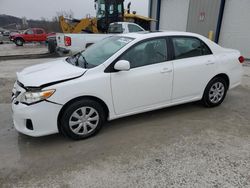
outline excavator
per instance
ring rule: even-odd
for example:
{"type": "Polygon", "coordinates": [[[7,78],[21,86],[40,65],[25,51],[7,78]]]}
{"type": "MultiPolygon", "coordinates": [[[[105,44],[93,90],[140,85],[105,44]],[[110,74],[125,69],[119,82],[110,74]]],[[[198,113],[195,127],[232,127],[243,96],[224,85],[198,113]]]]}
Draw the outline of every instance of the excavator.
{"type": "Polygon", "coordinates": [[[150,18],[139,15],[138,16],[134,10],[131,14],[131,10],[130,12],[131,1],[127,6],[127,10],[124,9],[124,0],[94,0],[95,4],[95,8],[97,13],[95,18],[92,18],[89,16],[80,20],[74,19],[67,19],[62,16],[59,17],[59,20],[61,28],[63,33],[80,33],[84,32],[89,33],[106,33],[108,30],[109,24],[115,22],[132,22],[137,24],[144,28],[146,30],[150,30],[150,26],[151,22],[156,20],[150,18]]]}

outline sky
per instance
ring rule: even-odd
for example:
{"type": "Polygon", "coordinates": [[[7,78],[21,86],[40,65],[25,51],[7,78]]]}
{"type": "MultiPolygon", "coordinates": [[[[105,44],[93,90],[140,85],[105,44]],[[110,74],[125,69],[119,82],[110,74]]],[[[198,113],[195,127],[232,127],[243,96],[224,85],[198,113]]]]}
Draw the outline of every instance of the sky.
{"type": "MultiPolygon", "coordinates": [[[[88,13],[92,16],[95,16],[94,0],[0,0],[0,14],[6,14],[21,17],[25,17],[28,19],[39,19],[43,17],[47,19],[51,19],[53,17],[57,15],[56,12],[65,11],[72,11],[74,18],[78,19],[86,17],[88,13]]],[[[135,10],[140,15],[148,16],[148,0],[125,0],[125,7],[127,7],[128,2],[131,2],[131,11],[135,10]]]]}

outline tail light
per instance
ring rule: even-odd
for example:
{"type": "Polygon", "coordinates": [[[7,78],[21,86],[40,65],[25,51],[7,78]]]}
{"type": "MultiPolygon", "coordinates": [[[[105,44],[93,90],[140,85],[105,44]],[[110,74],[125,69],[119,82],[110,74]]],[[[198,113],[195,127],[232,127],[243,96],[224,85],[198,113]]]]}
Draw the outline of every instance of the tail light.
{"type": "Polygon", "coordinates": [[[240,63],[243,63],[245,60],[246,59],[242,56],[241,55],[238,59],[240,63]]]}
{"type": "Polygon", "coordinates": [[[71,46],[71,37],[67,36],[65,36],[64,39],[65,46],[71,46]]]}

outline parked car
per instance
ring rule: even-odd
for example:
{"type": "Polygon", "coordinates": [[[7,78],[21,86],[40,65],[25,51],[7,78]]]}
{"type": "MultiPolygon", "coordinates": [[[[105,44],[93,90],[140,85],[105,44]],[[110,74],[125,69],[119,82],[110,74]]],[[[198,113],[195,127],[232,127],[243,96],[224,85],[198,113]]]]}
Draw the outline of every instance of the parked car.
{"type": "Polygon", "coordinates": [[[17,33],[11,36],[11,40],[18,46],[24,46],[22,45],[26,42],[42,42],[46,41],[47,37],[48,34],[46,33],[44,29],[40,28],[31,28],[26,30],[22,33],[21,34],[17,33]]]}
{"type": "Polygon", "coordinates": [[[10,31],[3,31],[3,36],[9,36],[10,35],[10,31]]]}
{"type": "Polygon", "coordinates": [[[243,58],[237,50],[223,48],[206,38],[197,34],[182,32],[150,32],[146,33],[134,33],[112,36],[96,43],[84,51],[69,57],[43,64],[32,66],[25,69],[17,74],[17,81],[14,86],[12,97],[13,120],[16,129],[21,133],[32,136],[42,136],[59,132],[73,139],[81,139],[89,137],[95,134],[99,131],[106,120],[111,120],[135,114],[194,101],[202,101],[205,106],[210,107],[218,106],[223,102],[228,90],[237,86],[241,83],[243,58]]]}
{"type": "Polygon", "coordinates": [[[0,32],[0,44],[3,44],[4,38],[2,34],[0,32]]]}
{"type": "MultiPolygon", "coordinates": [[[[56,36],[56,41],[54,44],[57,44],[56,48],[55,46],[52,42],[48,47],[50,52],[54,52],[56,51],[60,54],[69,54],[71,55],[84,50],[91,45],[107,37],[114,36],[112,35],[124,33],[139,32],[145,31],[142,27],[134,23],[126,22],[114,22],[109,25],[108,32],[107,34],[97,34],[81,33],[77,34],[63,33],[57,33],[56,36]],[[53,47],[52,49],[57,48],[55,49],[57,50],[51,50],[51,46],[54,46],[53,47]]],[[[51,41],[51,36],[50,39],[49,41],[51,41]]]]}
{"type": "Polygon", "coordinates": [[[21,33],[17,31],[12,31],[11,33],[10,31],[9,39],[10,41],[14,41],[14,36],[21,33]]]}

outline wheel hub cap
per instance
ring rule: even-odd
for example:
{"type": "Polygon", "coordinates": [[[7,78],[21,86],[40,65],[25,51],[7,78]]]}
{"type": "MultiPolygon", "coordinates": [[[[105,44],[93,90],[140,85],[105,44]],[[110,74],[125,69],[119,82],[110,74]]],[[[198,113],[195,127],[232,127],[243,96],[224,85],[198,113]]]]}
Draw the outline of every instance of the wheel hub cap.
{"type": "Polygon", "coordinates": [[[83,107],[79,108],[73,112],[69,120],[69,126],[72,132],[78,135],[85,135],[95,130],[99,122],[99,115],[97,111],[94,108],[90,107],[83,107]]]}
{"type": "Polygon", "coordinates": [[[217,82],[215,83],[214,83],[210,89],[209,94],[209,100],[213,103],[215,104],[221,101],[223,97],[225,92],[225,88],[223,84],[221,82],[217,82]]]}

